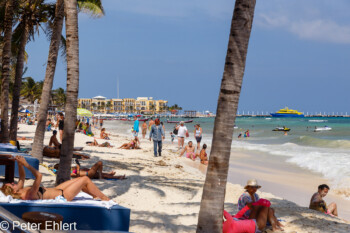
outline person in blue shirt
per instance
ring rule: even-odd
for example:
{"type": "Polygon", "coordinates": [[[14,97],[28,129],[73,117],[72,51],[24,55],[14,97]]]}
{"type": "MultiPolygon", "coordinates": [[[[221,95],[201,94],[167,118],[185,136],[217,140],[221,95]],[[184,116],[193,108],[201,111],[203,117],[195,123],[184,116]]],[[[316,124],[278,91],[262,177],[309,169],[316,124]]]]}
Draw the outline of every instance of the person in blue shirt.
{"type": "Polygon", "coordinates": [[[160,124],[160,120],[156,118],[154,126],[153,124],[150,131],[149,139],[151,142],[151,139],[153,139],[154,145],[154,156],[157,157],[157,146],[158,148],[158,152],[159,156],[161,156],[162,148],[162,141],[165,137],[163,128],[160,124]]]}
{"type": "Polygon", "coordinates": [[[136,141],[139,143],[140,143],[139,138],[138,140],[139,126],[139,120],[138,120],[136,115],[134,115],[134,121],[133,132],[133,136],[134,136],[136,141]]]}

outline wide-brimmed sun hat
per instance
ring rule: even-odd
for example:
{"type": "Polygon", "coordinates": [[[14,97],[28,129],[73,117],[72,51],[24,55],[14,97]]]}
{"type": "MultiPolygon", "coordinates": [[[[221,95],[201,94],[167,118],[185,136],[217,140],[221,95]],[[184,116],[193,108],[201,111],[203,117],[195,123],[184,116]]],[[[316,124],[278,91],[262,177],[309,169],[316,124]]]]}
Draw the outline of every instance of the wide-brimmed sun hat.
{"type": "Polygon", "coordinates": [[[250,186],[251,187],[257,187],[258,189],[262,187],[258,184],[258,183],[256,179],[251,179],[247,181],[247,185],[243,188],[246,189],[250,186]]]}

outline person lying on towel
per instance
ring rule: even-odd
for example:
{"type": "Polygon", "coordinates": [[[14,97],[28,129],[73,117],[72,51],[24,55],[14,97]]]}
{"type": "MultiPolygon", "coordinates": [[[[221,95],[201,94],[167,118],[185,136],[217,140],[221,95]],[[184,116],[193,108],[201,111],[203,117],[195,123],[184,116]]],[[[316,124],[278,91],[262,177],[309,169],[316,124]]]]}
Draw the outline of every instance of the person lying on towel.
{"type": "MultiPolygon", "coordinates": [[[[77,165],[71,168],[71,177],[75,178],[78,177],[88,176],[91,179],[125,179],[125,175],[121,176],[115,176],[116,171],[110,172],[103,172],[103,165],[102,161],[99,161],[93,165],[90,169],[88,168],[82,168],[78,159],[74,160],[76,161],[77,165]]],[[[58,170],[59,168],[59,164],[54,165],[54,169],[58,170]]]]}
{"type": "Polygon", "coordinates": [[[90,195],[95,199],[100,199],[106,201],[111,200],[101,192],[96,185],[92,182],[88,176],[80,177],[72,180],[66,181],[57,186],[53,188],[45,188],[41,186],[42,174],[37,170],[27,163],[24,157],[20,156],[16,156],[15,159],[18,163],[19,175],[19,180],[17,184],[13,183],[9,183],[5,184],[1,187],[1,191],[6,195],[11,195],[14,199],[31,200],[54,199],[58,196],[62,196],[68,201],[72,201],[77,194],[82,191],[90,195]],[[32,186],[24,187],[25,177],[25,173],[24,166],[35,176],[35,180],[32,186]]]}
{"type": "MultiPolygon", "coordinates": [[[[60,158],[60,149],[57,149],[53,147],[45,146],[43,150],[43,156],[44,156],[52,158],[60,158]]],[[[73,158],[84,159],[90,159],[90,157],[86,155],[75,152],[73,154],[73,158]]]]}

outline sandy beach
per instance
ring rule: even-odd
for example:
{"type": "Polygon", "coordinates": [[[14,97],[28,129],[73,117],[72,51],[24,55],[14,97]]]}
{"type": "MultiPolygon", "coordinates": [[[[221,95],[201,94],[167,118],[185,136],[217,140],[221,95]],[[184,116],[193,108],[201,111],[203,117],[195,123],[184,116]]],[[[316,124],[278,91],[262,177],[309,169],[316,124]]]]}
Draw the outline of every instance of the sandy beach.
{"type": "MultiPolygon", "coordinates": [[[[199,161],[192,162],[185,158],[179,158],[175,152],[176,145],[164,144],[162,157],[154,158],[153,153],[153,145],[147,140],[141,139],[141,150],[124,150],[115,148],[107,148],[86,146],[86,142],[94,139],[76,132],[75,141],[75,147],[84,147],[83,152],[92,157],[88,160],[81,160],[81,166],[89,167],[99,160],[103,161],[105,171],[115,171],[117,175],[126,175],[127,179],[123,180],[94,180],[95,184],[108,196],[119,204],[131,209],[130,232],[195,232],[205,175],[203,171],[207,168],[203,165],[199,165],[199,161]]],[[[278,218],[282,219],[286,232],[350,232],[350,226],[348,222],[343,220],[310,210],[304,206],[302,201],[297,204],[287,197],[277,192],[270,193],[264,192],[264,187],[257,193],[263,198],[269,199],[276,211],[278,218]]],[[[231,158],[231,162],[237,160],[235,165],[230,164],[230,169],[235,171],[234,177],[241,177],[237,180],[229,176],[229,180],[236,181],[240,184],[227,183],[225,209],[232,214],[237,211],[237,200],[244,190],[242,185],[250,174],[258,178],[268,190],[272,190],[271,185],[283,185],[280,189],[287,187],[293,188],[293,180],[297,177],[297,182],[308,179],[298,176],[297,172],[290,170],[282,172],[283,168],[275,169],[266,165],[263,169],[269,169],[271,176],[280,176],[282,182],[278,184],[268,184],[269,176],[261,176],[259,163],[251,163],[256,158],[240,154],[236,154],[231,158]],[[248,175],[246,171],[253,171],[248,175]]],[[[44,166],[40,166],[40,172],[44,173],[43,180],[43,186],[53,186],[55,178],[44,166]]],[[[19,136],[24,136],[30,138],[34,137],[35,126],[31,126],[20,124],[19,136]]],[[[110,141],[111,145],[118,146],[130,140],[132,136],[118,135],[113,135],[110,141]]],[[[58,163],[58,159],[52,159],[44,158],[44,164],[51,165],[58,163]]],[[[306,199],[311,198],[307,195],[316,188],[312,186],[301,194],[306,195],[306,199]]],[[[31,147],[32,140],[25,140],[19,142],[26,147],[31,147]]],[[[45,145],[48,144],[51,133],[45,133],[45,145]]],[[[305,186],[309,185],[306,181],[305,186]]]]}

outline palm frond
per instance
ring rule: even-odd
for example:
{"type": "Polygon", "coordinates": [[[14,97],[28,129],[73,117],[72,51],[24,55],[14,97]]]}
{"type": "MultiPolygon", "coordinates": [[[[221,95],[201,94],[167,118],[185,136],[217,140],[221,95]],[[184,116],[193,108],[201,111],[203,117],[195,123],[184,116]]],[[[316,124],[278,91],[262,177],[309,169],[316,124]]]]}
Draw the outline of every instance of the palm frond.
{"type": "Polygon", "coordinates": [[[93,17],[101,17],[105,15],[105,13],[102,5],[102,1],[100,0],[78,0],[78,8],[80,12],[83,12],[88,14],[93,17]]]}

